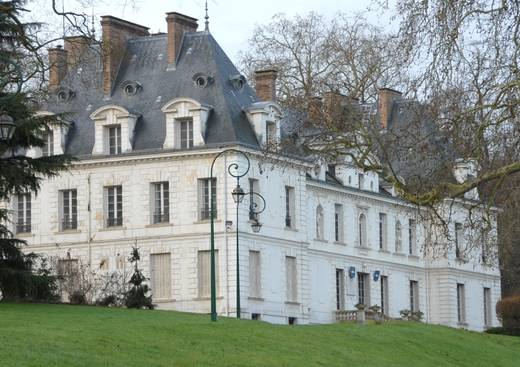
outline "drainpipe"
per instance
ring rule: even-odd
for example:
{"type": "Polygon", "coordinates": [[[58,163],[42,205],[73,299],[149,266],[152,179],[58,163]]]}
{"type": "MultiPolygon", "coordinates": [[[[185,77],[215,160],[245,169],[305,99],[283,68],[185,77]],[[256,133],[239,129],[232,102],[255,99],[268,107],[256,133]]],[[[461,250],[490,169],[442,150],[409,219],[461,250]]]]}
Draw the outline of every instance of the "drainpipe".
{"type": "Polygon", "coordinates": [[[92,241],[92,226],[91,205],[91,173],[89,173],[87,179],[88,184],[87,189],[88,200],[87,204],[88,220],[87,243],[88,241],[88,263],[89,269],[91,269],[92,261],[92,247],[91,249],[92,241]]]}

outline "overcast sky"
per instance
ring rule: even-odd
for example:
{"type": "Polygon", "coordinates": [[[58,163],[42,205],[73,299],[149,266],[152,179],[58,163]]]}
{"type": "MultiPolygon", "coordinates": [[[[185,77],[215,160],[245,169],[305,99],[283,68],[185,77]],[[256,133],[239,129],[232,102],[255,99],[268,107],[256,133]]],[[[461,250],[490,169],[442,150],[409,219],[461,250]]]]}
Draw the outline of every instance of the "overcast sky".
{"type": "MultiPolygon", "coordinates": [[[[229,56],[236,61],[238,52],[244,48],[256,25],[268,23],[275,14],[284,13],[288,16],[315,11],[328,17],[332,17],[337,12],[342,12],[353,15],[358,13],[367,11],[372,3],[372,0],[262,0],[258,1],[234,0],[208,0],[210,23],[210,31],[229,56]]],[[[97,27],[99,27],[99,15],[113,15],[149,27],[151,32],[166,31],[165,13],[173,10],[199,19],[199,29],[204,29],[204,0],[56,0],[59,8],[64,4],[65,10],[72,10],[84,12],[88,14],[94,13],[97,18],[97,27]],[[95,4],[93,8],[88,9],[91,2],[95,4]]],[[[53,19],[59,23],[52,15],[51,0],[34,0],[27,3],[35,18],[44,15],[49,19],[53,19]]],[[[380,16],[372,14],[367,17],[374,23],[380,22],[380,16]]]]}

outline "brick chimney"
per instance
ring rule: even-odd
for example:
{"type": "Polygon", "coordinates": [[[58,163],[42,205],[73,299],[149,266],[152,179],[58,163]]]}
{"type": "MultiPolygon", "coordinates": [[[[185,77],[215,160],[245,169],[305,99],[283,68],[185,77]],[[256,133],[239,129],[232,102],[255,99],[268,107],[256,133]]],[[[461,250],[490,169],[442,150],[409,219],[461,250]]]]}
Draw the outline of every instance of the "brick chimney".
{"type": "Polygon", "coordinates": [[[111,16],[101,16],[103,51],[103,89],[105,96],[110,96],[112,91],[113,85],[117,76],[117,72],[126,50],[126,43],[128,39],[132,38],[145,36],[149,35],[148,30],[149,28],[133,23],[111,16]]]}
{"type": "Polygon", "coordinates": [[[401,99],[402,93],[398,91],[387,88],[380,88],[378,92],[378,109],[380,117],[380,122],[381,128],[386,129],[390,120],[392,111],[393,103],[396,100],[401,99]]]}
{"type": "Polygon", "coordinates": [[[64,38],[64,48],[67,53],[67,62],[69,66],[75,66],[80,59],[85,51],[92,43],[92,39],[85,36],[81,35],[79,36],[72,36],[64,38]]]}
{"type": "Polygon", "coordinates": [[[273,69],[267,69],[265,70],[259,70],[255,71],[255,87],[257,96],[263,101],[276,101],[276,88],[277,70],[273,69]]]}
{"type": "Polygon", "coordinates": [[[56,90],[67,74],[68,69],[67,66],[67,51],[62,48],[62,46],[58,46],[48,50],[49,66],[49,90],[52,92],[56,90]]]}
{"type": "Polygon", "coordinates": [[[167,59],[169,68],[174,69],[176,65],[179,54],[182,44],[183,34],[186,32],[196,32],[198,26],[197,19],[175,12],[168,12],[166,17],[167,27],[167,59]]]}

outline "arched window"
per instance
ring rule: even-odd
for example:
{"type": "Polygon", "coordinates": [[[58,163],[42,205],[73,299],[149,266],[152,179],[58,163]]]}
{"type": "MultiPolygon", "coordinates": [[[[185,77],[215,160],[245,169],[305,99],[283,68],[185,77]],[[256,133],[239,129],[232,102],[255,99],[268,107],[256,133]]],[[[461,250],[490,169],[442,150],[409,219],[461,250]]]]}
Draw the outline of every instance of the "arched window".
{"type": "Polygon", "coordinates": [[[366,228],[366,216],[363,212],[359,215],[358,224],[358,231],[359,247],[367,247],[366,228]]]}
{"type": "Polygon", "coordinates": [[[397,252],[401,252],[402,250],[402,229],[400,221],[398,220],[395,225],[395,251],[397,252]]]}
{"type": "Polygon", "coordinates": [[[323,209],[321,205],[318,205],[316,211],[316,238],[319,239],[324,239],[324,218],[323,209]]]}

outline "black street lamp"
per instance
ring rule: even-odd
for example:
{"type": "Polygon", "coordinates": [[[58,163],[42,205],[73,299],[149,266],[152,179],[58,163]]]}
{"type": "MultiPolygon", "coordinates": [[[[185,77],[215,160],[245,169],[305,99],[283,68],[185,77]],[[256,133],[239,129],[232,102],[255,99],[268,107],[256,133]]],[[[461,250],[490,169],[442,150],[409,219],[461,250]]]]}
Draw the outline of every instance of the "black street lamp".
{"type": "Polygon", "coordinates": [[[15,126],[13,118],[5,113],[0,114],[0,141],[5,141],[9,140],[12,136],[14,132],[15,128],[15,126]]]}
{"type": "MultiPolygon", "coordinates": [[[[213,169],[215,161],[222,155],[228,152],[233,152],[241,154],[246,160],[247,165],[244,171],[241,171],[238,163],[231,163],[227,168],[228,174],[237,179],[237,184],[231,194],[236,205],[236,283],[237,291],[236,296],[237,318],[241,317],[240,296],[240,288],[239,233],[238,229],[239,217],[239,206],[246,195],[256,195],[261,198],[262,202],[261,210],[257,210],[257,204],[252,202],[250,206],[250,214],[255,216],[251,226],[254,233],[258,233],[262,225],[256,217],[265,210],[266,204],[265,199],[259,193],[253,192],[245,193],[239,183],[241,178],[245,176],[249,171],[250,165],[250,160],[245,152],[231,148],[222,151],[216,155],[211,165],[210,174],[210,182],[213,182],[213,169]]],[[[211,206],[210,209],[210,216],[211,230],[210,234],[211,248],[211,321],[217,321],[216,302],[216,276],[215,261],[214,226],[214,217],[215,197],[212,191],[210,197],[211,206]]]]}

